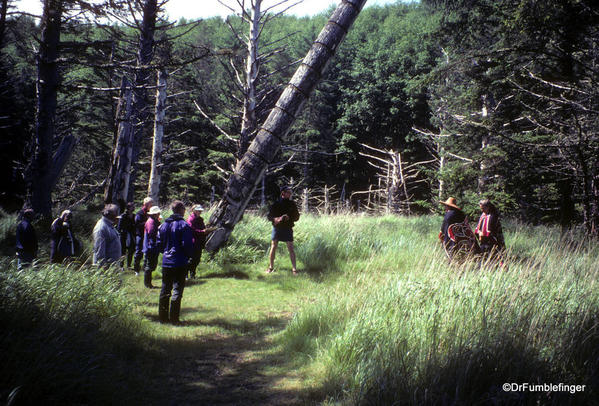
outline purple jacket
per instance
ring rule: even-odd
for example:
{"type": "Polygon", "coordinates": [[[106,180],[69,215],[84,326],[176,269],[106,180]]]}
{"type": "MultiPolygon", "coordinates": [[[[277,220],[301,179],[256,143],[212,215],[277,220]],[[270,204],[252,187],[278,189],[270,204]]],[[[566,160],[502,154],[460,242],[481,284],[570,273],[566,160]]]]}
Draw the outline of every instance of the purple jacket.
{"type": "Polygon", "coordinates": [[[206,235],[205,224],[201,216],[197,216],[193,213],[188,217],[187,222],[192,229],[193,233],[193,243],[196,250],[201,250],[205,247],[206,235]]]}
{"type": "Polygon", "coordinates": [[[157,238],[160,221],[156,220],[149,216],[145,224],[144,228],[143,253],[149,253],[156,254],[159,252],[158,249],[157,238]]]}
{"type": "Polygon", "coordinates": [[[192,255],[194,250],[193,243],[193,233],[191,228],[181,215],[173,214],[159,227],[158,234],[158,245],[159,249],[163,254],[162,267],[173,268],[187,266],[189,259],[192,255]]]}

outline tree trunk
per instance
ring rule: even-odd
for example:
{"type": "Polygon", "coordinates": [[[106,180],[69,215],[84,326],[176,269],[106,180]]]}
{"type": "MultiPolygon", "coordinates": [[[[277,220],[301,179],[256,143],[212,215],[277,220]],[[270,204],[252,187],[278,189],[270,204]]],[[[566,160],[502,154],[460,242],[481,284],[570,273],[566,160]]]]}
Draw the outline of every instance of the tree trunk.
{"type": "Polygon", "coordinates": [[[148,109],[147,91],[146,87],[149,83],[150,73],[148,67],[152,61],[154,53],[154,35],[158,9],[157,0],[145,0],[143,4],[143,17],[140,29],[139,47],[138,51],[136,72],[134,81],[133,102],[133,147],[131,159],[131,168],[127,194],[130,201],[134,200],[134,187],[137,176],[137,163],[146,125],[149,120],[150,115],[148,109]]]}
{"type": "Polygon", "coordinates": [[[47,218],[51,217],[53,180],[51,175],[57,171],[54,171],[52,165],[53,146],[55,134],[55,120],[57,105],[57,90],[59,83],[59,74],[57,61],[59,53],[58,48],[60,38],[61,22],[63,7],[62,0],[45,0],[41,24],[41,38],[39,52],[37,59],[37,81],[36,85],[37,97],[35,128],[35,141],[34,154],[27,170],[28,190],[28,197],[29,203],[35,212],[47,218]]]}
{"type": "Polygon", "coordinates": [[[257,127],[256,118],[256,83],[259,71],[258,46],[260,31],[261,5],[261,0],[255,0],[251,9],[250,30],[248,44],[248,52],[246,64],[246,82],[244,85],[244,93],[242,119],[239,143],[239,147],[237,155],[238,159],[241,159],[249,147],[252,135],[257,127]]]}
{"type": "Polygon", "coordinates": [[[299,114],[303,105],[319,81],[325,68],[367,0],[342,0],[321,32],[274,107],[265,122],[241,160],[236,166],[234,173],[228,181],[224,196],[211,217],[210,223],[218,229],[210,235],[206,248],[210,251],[217,250],[227,241],[235,225],[241,218],[246,207],[269,164],[273,162],[281,149],[282,140],[299,114]]]}
{"type": "Polygon", "coordinates": [[[4,40],[5,30],[6,25],[5,25],[8,6],[8,0],[1,0],[0,3],[0,49],[2,49],[4,44],[3,45],[4,40]]]}
{"type": "Polygon", "coordinates": [[[148,196],[152,198],[154,202],[158,202],[159,193],[162,169],[163,165],[162,160],[164,128],[164,123],[166,107],[167,93],[167,81],[168,73],[163,69],[158,70],[155,112],[154,133],[150,176],[148,188],[148,196]]]}
{"type": "Polygon", "coordinates": [[[114,203],[119,204],[123,209],[126,202],[130,200],[128,195],[130,175],[133,144],[133,131],[131,119],[132,113],[132,92],[129,81],[123,76],[121,83],[120,97],[116,117],[118,129],[117,132],[117,138],[114,149],[112,163],[110,168],[109,179],[106,186],[104,199],[106,203],[114,203]]]}

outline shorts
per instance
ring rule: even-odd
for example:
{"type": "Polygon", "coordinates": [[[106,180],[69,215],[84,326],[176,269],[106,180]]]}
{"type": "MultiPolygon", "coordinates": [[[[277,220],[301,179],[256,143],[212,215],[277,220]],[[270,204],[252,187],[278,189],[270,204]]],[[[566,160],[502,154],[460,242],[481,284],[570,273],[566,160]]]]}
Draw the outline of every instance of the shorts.
{"type": "Polygon", "coordinates": [[[285,242],[293,242],[293,230],[294,229],[285,227],[286,228],[274,227],[273,226],[272,235],[271,234],[272,240],[275,240],[285,242]]]}

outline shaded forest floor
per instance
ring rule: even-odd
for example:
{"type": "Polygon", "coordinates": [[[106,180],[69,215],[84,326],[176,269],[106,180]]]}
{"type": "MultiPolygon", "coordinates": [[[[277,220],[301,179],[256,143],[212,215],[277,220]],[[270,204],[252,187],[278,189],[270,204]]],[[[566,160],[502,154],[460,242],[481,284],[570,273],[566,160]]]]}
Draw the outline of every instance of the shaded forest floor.
{"type": "MultiPolygon", "coordinates": [[[[142,277],[126,276],[135,304],[135,311],[139,312],[154,332],[156,339],[153,355],[144,367],[151,380],[147,386],[148,390],[139,396],[140,404],[173,405],[190,405],[205,404],[216,405],[261,404],[293,405],[306,403],[305,378],[275,339],[276,335],[284,329],[298,307],[310,297],[310,292],[316,290],[317,284],[305,275],[293,277],[287,264],[288,258],[283,257],[281,263],[284,267],[274,274],[266,275],[263,269],[240,269],[211,272],[205,264],[201,264],[198,278],[187,282],[183,297],[181,317],[182,326],[160,325],[157,318],[158,289],[149,290],[143,287],[142,277]]],[[[155,287],[160,285],[160,279],[154,281],[155,287]]]]}

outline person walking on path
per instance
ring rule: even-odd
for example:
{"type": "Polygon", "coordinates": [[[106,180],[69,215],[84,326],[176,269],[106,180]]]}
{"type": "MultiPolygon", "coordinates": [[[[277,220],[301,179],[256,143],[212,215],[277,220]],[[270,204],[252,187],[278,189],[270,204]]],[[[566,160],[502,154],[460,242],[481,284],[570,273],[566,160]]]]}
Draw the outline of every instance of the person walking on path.
{"type": "Polygon", "coordinates": [[[158,206],[152,206],[148,212],[149,217],[145,224],[144,233],[143,249],[144,257],[144,263],[143,267],[144,273],[144,286],[151,289],[153,288],[152,281],[152,272],[156,269],[158,261],[159,253],[157,238],[160,224],[160,215],[161,211],[158,206]]]}
{"type": "MultiPolygon", "coordinates": [[[[117,228],[120,234],[120,238],[122,254],[126,256],[126,265],[127,269],[131,267],[132,262],[135,251],[135,216],[134,212],[135,206],[133,202],[127,203],[125,212],[119,217],[117,228]]],[[[125,266],[124,262],[123,267],[125,266]]]]}
{"type": "Polygon", "coordinates": [[[74,236],[71,228],[72,212],[69,210],[64,210],[58,218],[54,220],[51,226],[51,238],[50,255],[51,263],[62,263],[65,258],[74,256],[78,254],[80,248],[79,243],[74,236]]]}
{"type": "Polygon", "coordinates": [[[475,230],[475,234],[479,237],[481,252],[495,254],[504,250],[505,246],[504,238],[498,211],[495,206],[491,203],[489,199],[484,199],[479,202],[479,206],[482,212],[475,230]]]}
{"type": "Polygon", "coordinates": [[[300,215],[296,204],[291,199],[292,192],[290,187],[285,186],[281,188],[280,199],[273,204],[270,208],[267,218],[273,225],[271,237],[271,245],[269,257],[269,266],[266,272],[270,273],[274,272],[274,263],[279,240],[285,242],[287,246],[292,266],[292,274],[297,275],[296,260],[293,241],[293,231],[294,223],[299,220],[300,215]]]}
{"type": "Polygon", "coordinates": [[[143,250],[144,232],[145,224],[148,218],[148,212],[154,204],[153,199],[147,196],[143,201],[141,209],[136,213],[135,218],[135,243],[134,266],[134,271],[136,276],[139,275],[141,265],[141,261],[143,257],[143,250]]]}
{"type": "Polygon", "coordinates": [[[115,227],[118,218],[119,212],[118,206],[114,204],[107,204],[103,210],[101,219],[97,222],[93,230],[93,265],[108,267],[110,264],[118,262],[122,254],[120,236],[115,227]]]}
{"type": "Polygon", "coordinates": [[[188,218],[187,222],[190,226],[193,232],[193,248],[194,246],[193,254],[191,258],[187,277],[191,279],[196,278],[196,269],[201,259],[202,251],[205,245],[207,230],[203,219],[201,215],[204,209],[200,204],[193,206],[192,213],[188,218]]]}
{"type": "Polygon", "coordinates": [[[34,217],[34,211],[31,209],[25,209],[22,214],[22,221],[17,225],[16,234],[16,245],[17,265],[17,269],[20,270],[30,266],[31,264],[37,256],[38,246],[38,241],[36,231],[32,224],[34,217]]]}
{"type": "Polygon", "coordinates": [[[193,231],[183,217],[185,213],[185,205],[180,201],[176,200],[171,203],[172,215],[159,227],[158,236],[159,251],[163,253],[162,264],[162,284],[159,301],[159,319],[161,323],[169,322],[173,324],[178,324],[182,298],[185,285],[185,276],[189,266],[189,260],[193,254],[193,231]]]}

